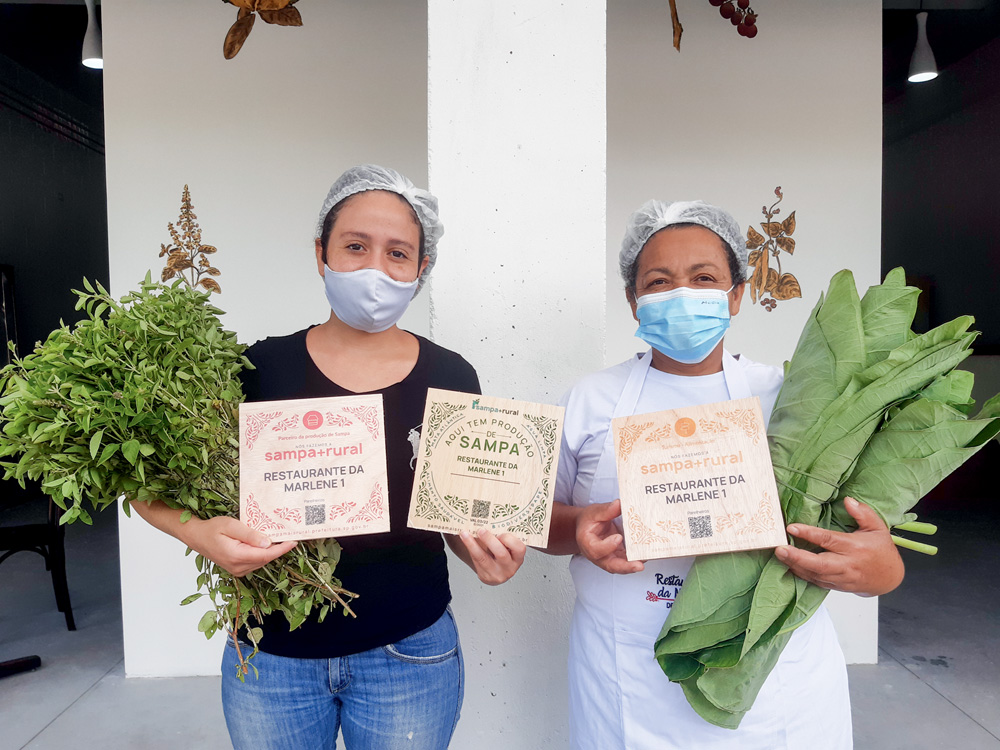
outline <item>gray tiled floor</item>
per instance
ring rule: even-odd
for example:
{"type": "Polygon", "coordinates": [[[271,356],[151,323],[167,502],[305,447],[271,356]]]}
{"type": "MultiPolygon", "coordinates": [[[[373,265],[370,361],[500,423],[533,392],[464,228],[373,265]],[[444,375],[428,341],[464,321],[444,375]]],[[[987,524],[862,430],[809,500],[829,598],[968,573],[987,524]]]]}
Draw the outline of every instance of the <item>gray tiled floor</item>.
{"type": "Polygon", "coordinates": [[[903,585],[880,602],[880,663],[873,667],[851,667],[851,679],[856,745],[860,749],[960,748],[964,750],[995,750],[1000,748],[1000,583],[996,577],[1000,561],[1000,512],[984,500],[976,510],[937,511],[933,519],[941,527],[933,541],[941,550],[935,558],[906,552],[907,575],[903,585]]]}
{"type": "MultiPolygon", "coordinates": [[[[70,527],[67,539],[71,593],[79,630],[70,634],[55,607],[48,576],[39,557],[22,552],[0,566],[0,660],[37,653],[44,660],[41,670],[0,680],[0,750],[42,750],[83,747],[155,750],[230,748],[219,701],[218,678],[125,679],[123,674],[115,515],[106,512],[92,529],[70,527]]],[[[999,511],[944,514],[936,542],[943,550],[935,559],[907,553],[908,578],[900,589],[881,600],[880,664],[849,668],[857,750],[919,750],[923,749],[1000,750],[1000,626],[1000,587],[996,575],[1000,560],[999,511]]]]}
{"type": "Polygon", "coordinates": [[[0,680],[0,750],[51,750],[82,747],[147,750],[175,750],[179,748],[223,750],[231,748],[221,711],[218,678],[153,679],[124,679],[119,578],[115,513],[107,512],[97,517],[94,529],[74,525],[67,529],[68,578],[78,631],[67,632],[63,616],[56,610],[50,579],[40,556],[21,552],[0,565],[0,661],[30,654],[41,656],[43,668],[0,680]]]}

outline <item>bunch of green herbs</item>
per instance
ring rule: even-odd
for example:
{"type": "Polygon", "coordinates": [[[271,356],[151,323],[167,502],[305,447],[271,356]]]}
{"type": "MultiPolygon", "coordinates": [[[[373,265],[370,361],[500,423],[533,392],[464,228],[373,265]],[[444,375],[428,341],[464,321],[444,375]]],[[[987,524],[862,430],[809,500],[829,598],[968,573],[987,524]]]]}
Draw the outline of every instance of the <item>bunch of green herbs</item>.
{"type": "MultiPolygon", "coordinates": [[[[964,316],[918,336],[911,331],[919,290],[905,285],[903,269],[896,269],[859,299],[852,273],[839,272],[809,318],[790,362],[769,423],[768,440],[785,521],[844,531],[857,528],[842,501],[850,496],[872,507],[890,527],[919,530],[910,511],[920,498],[1000,432],[1000,396],[992,398],[972,417],[972,374],[954,368],[971,353],[973,318],[964,316]]],[[[804,623],[820,606],[828,591],[796,577],[768,549],[698,557],[655,644],[655,656],[668,677],[681,685],[690,704],[707,722],[736,729],[795,629],[804,623]]]]}
{"type": "MultiPolygon", "coordinates": [[[[239,516],[238,483],[239,469],[238,404],[244,399],[238,373],[249,364],[234,333],[224,330],[218,318],[223,312],[208,303],[209,293],[179,280],[169,286],[151,281],[148,275],[138,290],[116,301],[103,287],[84,281],[85,291],[74,291],[85,317],[72,328],[63,324],[29,354],[0,370],[0,455],[7,479],[37,480],[63,511],[60,522],[92,522],[84,500],[99,511],[121,499],[127,514],[130,502],[161,501],[182,512],[181,519],[239,516]]],[[[316,609],[320,620],[339,605],[347,615],[352,594],[333,575],[342,549],[334,539],[301,542],[290,553],[239,579],[199,554],[196,558],[198,592],[181,602],[186,605],[207,595],[213,604],[197,625],[209,638],[220,629],[233,635],[242,627],[255,648],[263,633],[257,625],[265,614],[282,611],[294,630],[316,609]]],[[[241,653],[240,675],[249,669],[241,653]]]]}

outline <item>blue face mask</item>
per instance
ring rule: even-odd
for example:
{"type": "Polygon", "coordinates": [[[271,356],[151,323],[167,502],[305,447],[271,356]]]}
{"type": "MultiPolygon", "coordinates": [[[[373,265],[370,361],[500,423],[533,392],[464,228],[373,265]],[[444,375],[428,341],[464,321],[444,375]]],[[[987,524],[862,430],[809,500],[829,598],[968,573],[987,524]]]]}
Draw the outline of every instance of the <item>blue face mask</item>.
{"type": "Polygon", "coordinates": [[[713,351],[723,337],[730,323],[728,290],[679,288],[647,295],[637,298],[636,307],[639,325],[636,335],[655,349],[671,359],[684,364],[701,363],[713,351]]]}

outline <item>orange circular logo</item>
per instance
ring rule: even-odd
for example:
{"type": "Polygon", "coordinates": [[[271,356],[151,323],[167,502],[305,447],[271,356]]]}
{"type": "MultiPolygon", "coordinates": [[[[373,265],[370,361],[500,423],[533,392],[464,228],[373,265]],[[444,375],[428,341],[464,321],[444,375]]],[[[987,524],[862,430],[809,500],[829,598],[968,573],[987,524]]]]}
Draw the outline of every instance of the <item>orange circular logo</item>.
{"type": "Polygon", "coordinates": [[[681,418],[675,423],[674,428],[677,434],[682,437],[688,437],[694,434],[696,430],[696,424],[694,420],[690,418],[681,418]]]}

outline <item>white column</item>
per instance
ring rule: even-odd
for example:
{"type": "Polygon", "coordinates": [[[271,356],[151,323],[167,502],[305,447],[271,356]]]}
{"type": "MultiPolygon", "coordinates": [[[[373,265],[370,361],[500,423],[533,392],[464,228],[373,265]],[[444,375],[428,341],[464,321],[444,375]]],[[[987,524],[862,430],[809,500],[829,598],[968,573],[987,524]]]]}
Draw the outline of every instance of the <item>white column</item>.
{"type": "MultiPolygon", "coordinates": [[[[436,342],[459,352],[478,369],[485,394],[552,402],[578,377],[603,366],[605,298],[605,169],[606,163],[605,0],[428,0],[428,139],[430,188],[440,199],[445,231],[439,263],[431,279],[431,331],[436,342]]],[[[572,596],[566,558],[552,558],[531,550],[523,568],[509,584],[488,590],[460,564],[452,564],[455,607],[466,656],[467,680],[465,706],[454,744],[460,747],[563,747],[567,739],[566,645],[572,596]]]]}

